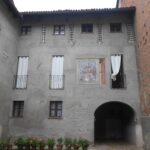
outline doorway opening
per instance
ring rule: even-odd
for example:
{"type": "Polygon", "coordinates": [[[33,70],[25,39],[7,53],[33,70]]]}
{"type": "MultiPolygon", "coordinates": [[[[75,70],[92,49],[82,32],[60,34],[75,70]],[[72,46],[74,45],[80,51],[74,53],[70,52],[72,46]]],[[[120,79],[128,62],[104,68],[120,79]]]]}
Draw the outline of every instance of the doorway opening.
{"type": "Polygon", "coordinates": [[[118,102],[108,102],[98,107],[95,112],[95,120],[94,124],[95,130],[94,139],[95,137],[95,143],[106,142],[122,142],[134,144],[135,138],[135,131],[134,110],[128,105],[124,103],[118,102]]]}

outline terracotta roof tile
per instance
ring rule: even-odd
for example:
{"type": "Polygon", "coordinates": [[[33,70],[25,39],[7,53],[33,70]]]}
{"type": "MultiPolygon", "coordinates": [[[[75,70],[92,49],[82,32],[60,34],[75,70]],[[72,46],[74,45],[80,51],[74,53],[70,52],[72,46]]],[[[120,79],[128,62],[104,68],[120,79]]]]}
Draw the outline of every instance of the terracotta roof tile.
{"type": "Polygon", "coordinates": [[[73,10],[62,10],[46,11],[35,11],[21,12],[21,13],[23,16],[26,15],[24,16],[29,15],[54,15],[69,14],[95,14],[99,13],[97,14],[110,13],[114,13],[129,12],[133,12],[135,11],[135,7],[126,7],[124,8],[112,8],[96,9],[89,9],[73,10]]]}

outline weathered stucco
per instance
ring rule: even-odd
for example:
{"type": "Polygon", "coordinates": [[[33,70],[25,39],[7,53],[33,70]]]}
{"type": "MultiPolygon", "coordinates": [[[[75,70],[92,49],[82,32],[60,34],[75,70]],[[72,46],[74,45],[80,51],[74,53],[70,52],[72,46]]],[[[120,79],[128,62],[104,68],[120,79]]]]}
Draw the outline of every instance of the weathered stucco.
{"type": "Polygon", "coordinates": [[[141,121],[140,107],[136,60],[136,50],[134,44],[129,42],[127,24],[132,24],[134,15],[126,12],[102,13],[96,14],[60,15],[62,14],[55,15],[37,16],[31,15],[27,16],[21,20],[17,20],[4,4],[0,2],[0,87],[0,134],[4,136],[30,136],[53,137],[57,138],[60,137],[84,137],[94,143],[94,131],[95,111],[103,104],[110,102],[121,102],[122,104],[126,104],[134,111],[134,116],[128,126],[126,135],[129,141],[137,145],[141,146],[143,145],[141,121]],[[102,86],[100,85],[99,80],[94,84],[80,84],[78,78],[78,60],[84,58],[90,58],[94,59],[105,58],[106,64],[106,84],[102,86]],[[110,56],[113,54],[123,54],[123,60],[124,72],[126,76],[126,88],[122,89],[112,89],[110,81],[111,67],[110,56]],[[52,66],[52,55],[64,55],[64,68],[65,82],[63,90],[53,90],[49,88],[49,75],[51,74],[52,66]],[[13,76],[16,75],[18,56],[29,56],[28,80],[27,89],[12,89],[13,85],[13,76]],[[49,118],[49,101],[63,101],[63,115],[61,119],[49,118]],[[14,100],[20,100],[24,101],[24,110],[22,118],[17,118],[12,116],[12,108],[14,100]],[[20,27],[19,22],[23,25],[32,25],[31,34],[22,36],[21,36],[18,31],[20,27]],[[57,24],[65,25],[65,35],[53,35],[53,26],[57,24]],[[93,23],[93,33],[81,33],[81,23],[93,23]],[[111,33],[109,25],[116,22],[122,23],[122,32],[118,33],[111,33]],[[41,43],[42,29],[42,24],[46,26],[46,43],[41,43]]]}
{"type": "MultiPolygon", "coordinates": [[[[32,27],[31,35],[23,36],[19,37],[16,59],[17,62],[17,56],[29,56],[28,87],[24,90],[15,90],[14,89],[10,103],[11,106],[13,100],[25,100],[24,113],[24,118],[14,118],[10,117],[9,124],[9,134],[17,136],[22,135],[26,136],[67,137],[69,136],[74,137],[85,137],[94,142],[94,114],[96,109],[101,105],[107,102],[114,101],[122,102],[132,107],[135,112],[135,119],[133,119],[135,134],[132,139],[138,146],[143,144],[142,138],[140,114],[140,108],[138,87],[137,72],[135,49],[134,44],[129,44],[128,40],[126,24],[133,21],[125,14],[105,14],[98,16],[84,16],[68,17],[60,16],[43,18],[45,19],[35,18],[25,19],[23,23],[25,25],[31,25],[32,27]],[[99,83],[95,84],[79,84],[77,76],[77,60],[80,58],[106,58],[106,85],[101,87],[99,83]],[[123,54],[124,60],[124,70],[126,77],[127,88],[120,90],[110,89],[110,73],[111,72],[110,59],[111,54],[117,54],[115,53],[123,54]],[[64,55],[64,64],[65,86],[64,90],[49,90],[49,76],[51,73],[51,64],[53,55],[64,55]],[[49,100],[63,100],[63,119],[49,119],[49,100]],[[110,33],[109,26],[111,22],[122,22],[122,33],[110,33]],[[93,33],[87,34],[81,33],[81,23],[94,23],[94,28],[93,33]],[[66,26],[65,31],[65,35],[53,35],[53,24],[63,24],[66,26]],[[40,42],[41,36],[41,28],[42,24],[46,24],[46,43],[44,44],[40,42]],[[98,30],[97,25],[102,23],[102,43],[98,43],[98,30]],[[70,41],[69,32],[69,25],[74,24],[73,41],[70,41]]],[[[17,68],[17,64],[13,64],[13,68],[17,68]]],[[[14,74],[17,72],[14,69],[14,74]]],[[[132,130],[132,125],[129,131],[132,130]]],[[[132,134],[130,134],[131,138],[132,134]]],[[[11,110],[10,115],[11,117],[11,110]]]]}
{"type": "Polygon", "coordinates": [[[1,102],[0,109],[0,126],[1,130],[0,132],[0,136],[4,136],[8,134],[8,119],[10,108],[10,102],[12,90],[13,72],[13,65],[11,64],[14,64],[16,60],[17,51],[18,31],[19,26],[18,25],[18,21],[17,19],[13,17],[13,15],[3,3],[1,0],[0,5],[0,48],[0,104],[1,102]]]}

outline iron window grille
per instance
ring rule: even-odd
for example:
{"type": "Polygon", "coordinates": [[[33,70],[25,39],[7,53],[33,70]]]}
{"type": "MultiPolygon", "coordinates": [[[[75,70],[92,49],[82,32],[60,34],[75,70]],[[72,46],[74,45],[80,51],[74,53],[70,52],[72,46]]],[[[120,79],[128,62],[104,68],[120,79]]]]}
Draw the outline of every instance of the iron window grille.
{"type": "Polygon", "coordinates": [[[13,88],[14,89],[26,89],[27,87],[28,75],[14,75],[13,88]]]}
{"type": "Polygon", "coordinates": [[[64,84],[65,76],[64,75],[50,75],[50,89],[58,90],[56,89],[60,90],[58,89],[62,90],[61,89],[63,90],[64,88],[64,84]]]}
{"type": "Polygon", "coordinates": [[[84,33],[92,33],[93,31],[93,24],[82,24],[81,27],[81,32],[84,33]]]}
{"type": "Polygon", "coordinates": [[[13,101],[13,109],[12,116],[15,117],[23,117],[24,101],[13,101]]]}
{"type": "Polygon", "coordinates": [[[49,109],[50,107],[49,112],[49,117],[52,118],[62,118],[62,101],[50,101],[50,104],[49,109]]]}
{"type": "Polygon", "coordinates": [[[54,35],[64,35],[65,33],[65,25],[54,25],[54,35]]]}
{"type": "Polygon", "coordinates": [[[111,78],[111,77],[110,75],[111,84],[111,88],[114,89],[125,89],[126,87],[126,75],[124,74],[119,73],[116,77],[116,79],[114,82],[111,78]]]}
{"type": "Polygon", "coordinates": [[[110,26],[110,32],[115,33],[122,32],[122,24],[120,23],[111,23],[110,26]]]}
{"type": "Polygon", "coordinates": [[[31,34],[31,26],[21,26],[21,35],[27,35],[31,34]]]}

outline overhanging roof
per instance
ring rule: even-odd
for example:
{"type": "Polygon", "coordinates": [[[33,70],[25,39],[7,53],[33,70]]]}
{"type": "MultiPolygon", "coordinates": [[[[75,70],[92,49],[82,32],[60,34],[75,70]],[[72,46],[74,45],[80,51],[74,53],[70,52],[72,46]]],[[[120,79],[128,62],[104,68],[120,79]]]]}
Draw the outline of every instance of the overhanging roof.
{"type": "Polygon", "coordinates": [[[134,14],[135,10],[135,7],[127,7],[123,8],[113,8],[97,9],[89,9],[73,10],[64,10],[48,11],[37,11],[21,12],[21,13],[23,17],[32,16],[41,16],[41,17],[46,15],[47,16],[52,16],[67,15],[81,15],[96,14],[108,14],[119,13],[117,14],[122,13],[130,13],[134,14]]]}
{"type": "MultiPolygon", "coordinates": [[[[3,0],[5,4],[6,4],[8,8],[14,15],[14,16],[19,17],[37,16],[39,17],[40,15],[41,17],[44,16],[53,16],[70,15],[91,15],[104,14],[108,14],[119,13],[117,14],[124,13],[130,13],[134,14],[135,10],[135,7],[116,8],[112,8],[96,9],[89,9],[73,10],[63,10],[47,11],[32,11],[22,12],[18,12],[18,11],[14,4],[12,0],[3,0]]],[[[117,5],[118,7],[119,0],[117,0],[117,5]]]]}

